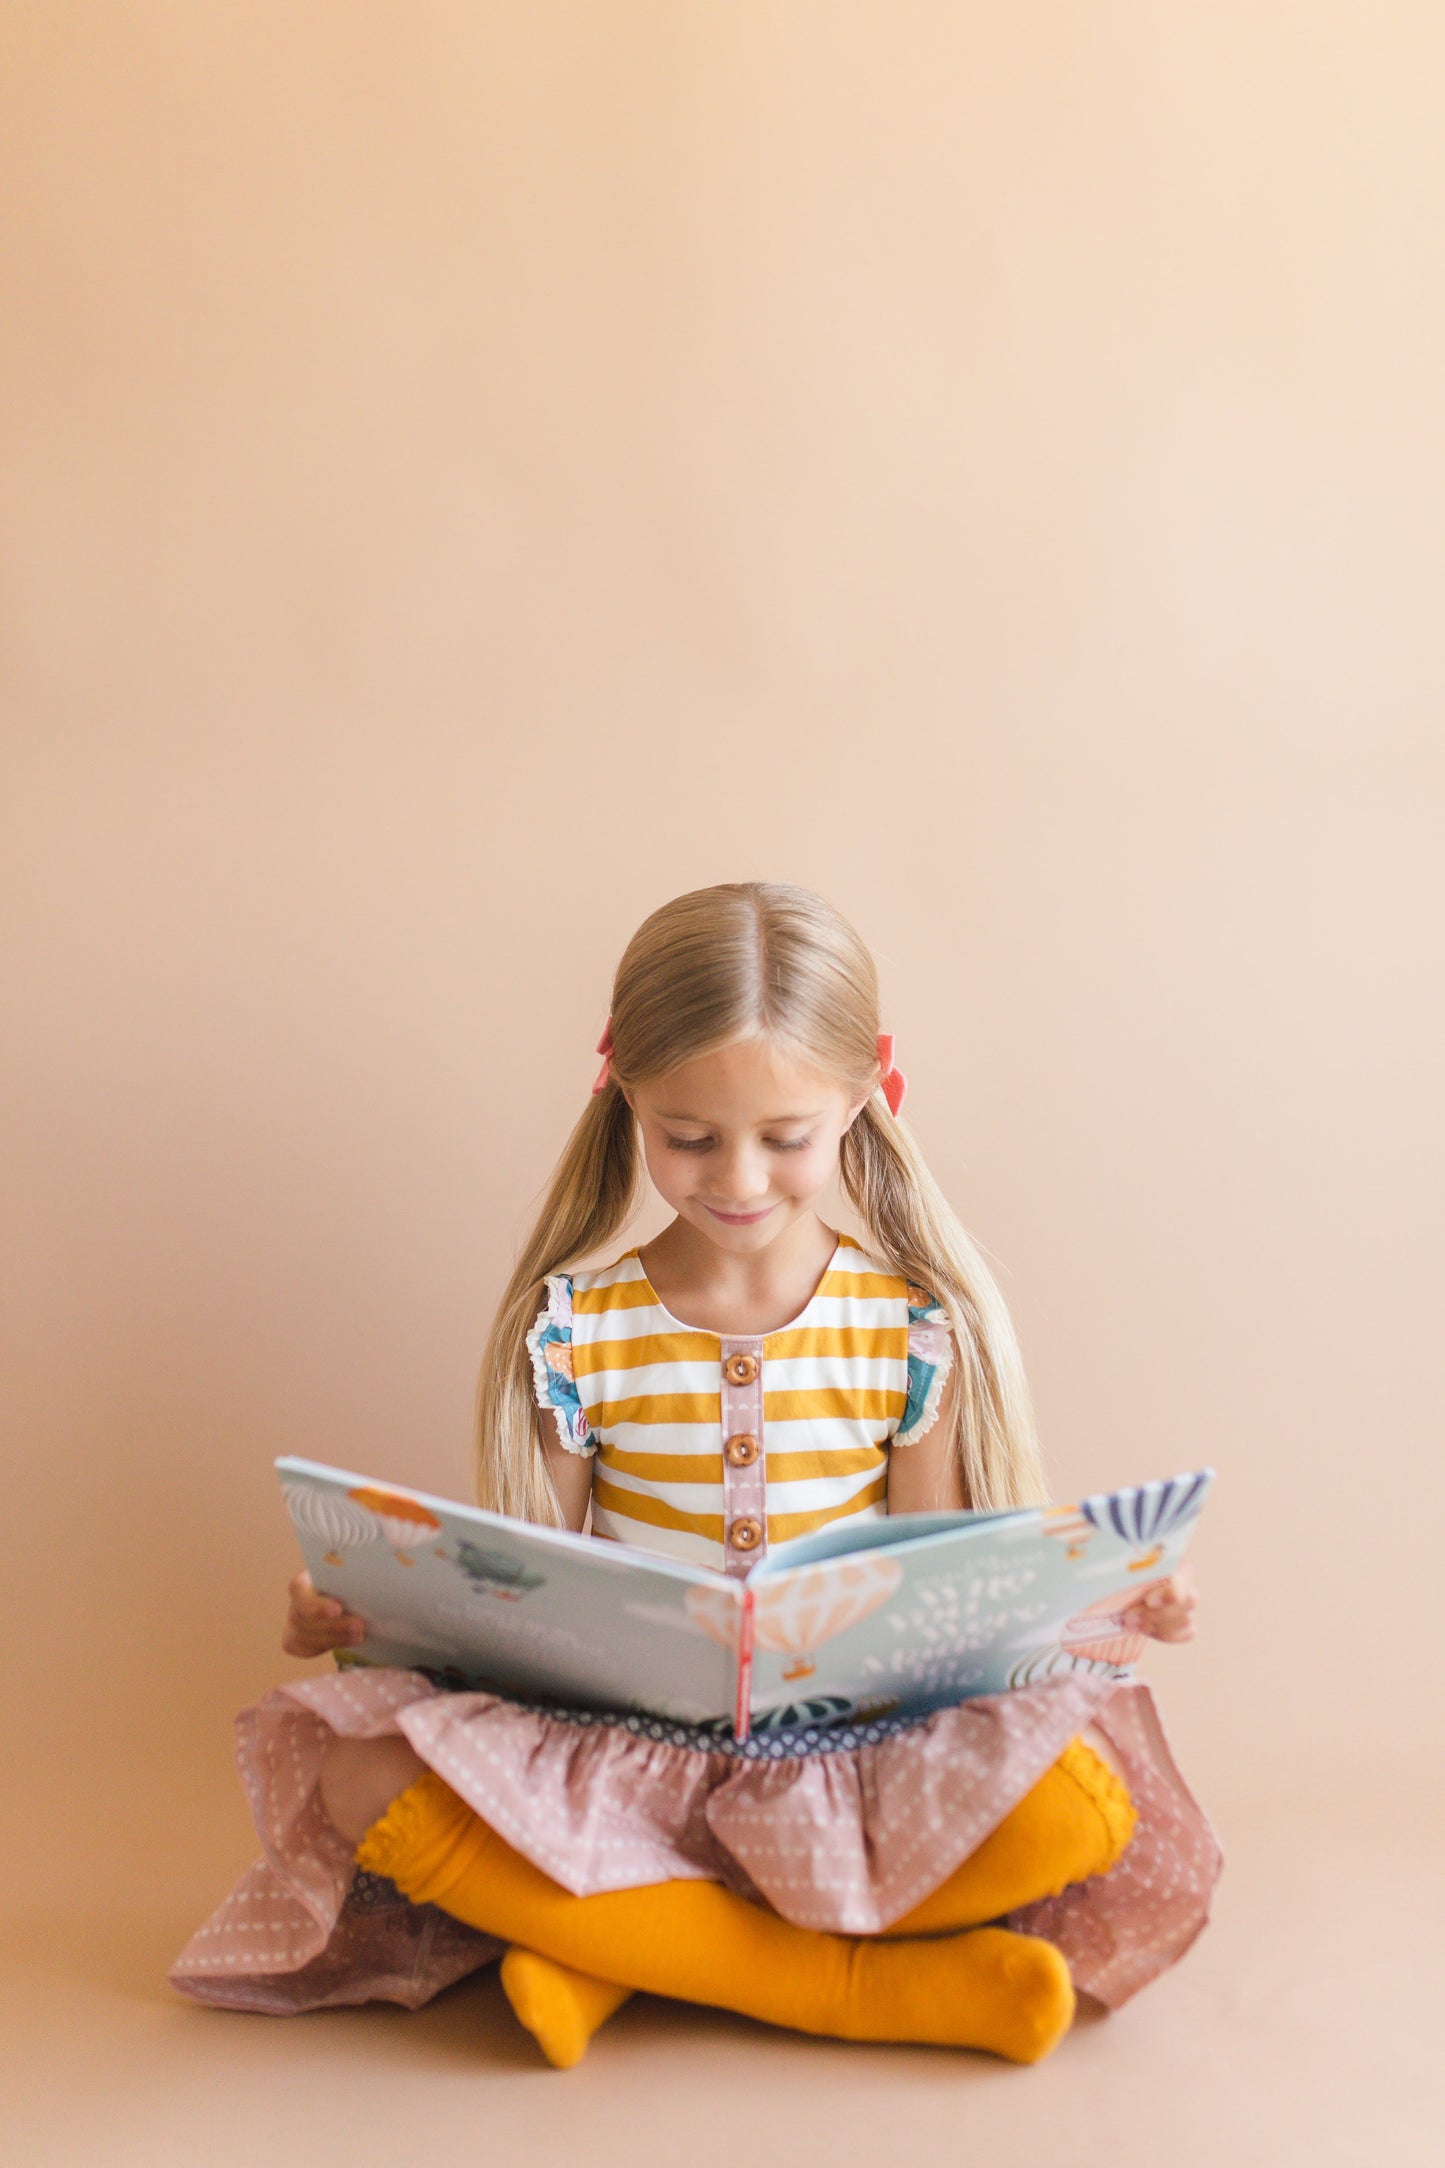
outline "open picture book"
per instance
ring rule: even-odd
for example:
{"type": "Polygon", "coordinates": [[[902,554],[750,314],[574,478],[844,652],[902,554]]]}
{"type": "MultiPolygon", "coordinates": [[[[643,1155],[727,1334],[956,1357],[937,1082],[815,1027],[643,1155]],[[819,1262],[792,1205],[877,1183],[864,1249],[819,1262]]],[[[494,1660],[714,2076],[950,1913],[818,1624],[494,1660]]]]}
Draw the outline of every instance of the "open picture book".
{"type": "Polygon", "coordinates": [[[1215,1474],[1209,1468],[1085,1498],[1075,1505],[840,1520],[772,1549],[741,1578],[618,1543],[523,1522],[310,1460],[284,1456],[274,1463],[313,1584],[366,1621],[366,1637],[337,1662],[420,1668],[439,1683],[573,1708],[646,1713],[747,1738],[752,1730],[928,1710],[1080,1668],[1127,1678],[1144,1642],[1119,1622],[1142,1590],[1171,1573],[1183,1555],[1215,1474]]]}

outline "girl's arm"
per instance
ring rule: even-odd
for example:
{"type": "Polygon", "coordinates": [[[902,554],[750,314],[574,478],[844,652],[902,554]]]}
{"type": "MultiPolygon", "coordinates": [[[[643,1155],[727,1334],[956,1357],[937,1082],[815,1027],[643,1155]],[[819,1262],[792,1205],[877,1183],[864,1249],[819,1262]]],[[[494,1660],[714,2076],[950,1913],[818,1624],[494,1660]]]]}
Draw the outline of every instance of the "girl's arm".
{"type": "Polygon", "coordinates": [[[537,1408],[536,1416],[539,1446],[562,1514],[565,1527],[574,1532],[582,1532],[591,1499],[593,1467],[593,1457],[572,1452],[560,1445],[552,1419],[537,1408]]]}
{"type": "Polygon", "coordinates": [[[956,1440],[958,1413],[958,1366],[955,1362],[943,1387],[935,1417],[928,1431],[917,1443],[898,1446],[890,1450],[888,1468],[888,1510],[890,1515],[946,1510],[967,1510],[970,1505],[958,1459],[956,1440]]]}

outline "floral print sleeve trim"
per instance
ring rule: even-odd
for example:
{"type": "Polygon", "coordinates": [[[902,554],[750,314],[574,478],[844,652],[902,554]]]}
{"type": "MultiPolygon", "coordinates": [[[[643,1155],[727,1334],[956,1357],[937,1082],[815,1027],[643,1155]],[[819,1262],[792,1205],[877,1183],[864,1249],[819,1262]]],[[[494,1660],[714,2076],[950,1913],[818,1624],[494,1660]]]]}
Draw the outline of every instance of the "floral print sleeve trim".
{"type": "Polygon", "coordinates": [[[908,1386],[905,1410],[889,1443],[904,1446],[918,1442],[934,1425],[945,1384],[954,1363],[954,1345],[948,1311],[927,1289],[908,1283],[908,1386]]]}
{"type": "Polygon", "coordinates": [[[572,1340],[572,1282],[566,1274],[547,1275],[547,1298],[525,1340],[532,1362],[535,1393],[540,1408],[553,1414],[562,1447],[583,1458],[595,1454],[596,1446],[573,1377],[572,1340]]]}

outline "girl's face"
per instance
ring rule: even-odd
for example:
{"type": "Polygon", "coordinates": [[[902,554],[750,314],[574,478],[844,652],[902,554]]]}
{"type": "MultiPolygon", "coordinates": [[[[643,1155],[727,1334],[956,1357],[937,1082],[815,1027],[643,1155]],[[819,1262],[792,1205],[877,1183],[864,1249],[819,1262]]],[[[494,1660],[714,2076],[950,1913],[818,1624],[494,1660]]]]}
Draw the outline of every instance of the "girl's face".
{"type": "Polygon", "coordinates": [[[789,1225],[807,1216],[837,1170],[840,1140],[867,1100],[849,1103],[843,1090],[819,1071],[795,1063],[761,1040],[738,1041],[687,1063],[625,1095],[640,1124],[647,1169],[659,1193],[677,1214],[725,1250],[744,1253],[767,1247],[789,1225]]]}

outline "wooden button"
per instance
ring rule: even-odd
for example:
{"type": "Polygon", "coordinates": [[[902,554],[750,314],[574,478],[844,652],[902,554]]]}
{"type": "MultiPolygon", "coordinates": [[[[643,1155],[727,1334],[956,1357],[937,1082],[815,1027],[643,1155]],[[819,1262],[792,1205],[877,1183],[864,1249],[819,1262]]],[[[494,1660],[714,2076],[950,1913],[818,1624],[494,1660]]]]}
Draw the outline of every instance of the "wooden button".
{"type": "Polygon", "coordinates": [[[750,1383],[755,1379],[758,1373],[758,1358],[750,1354],[740,1353],[729,1357],[724,1366],[725,1376],[729,1382],[738,1385],[750,1383]]]}
{"type": "Polygon", "coordinates": [[[728,1538],[730,1545],[740,1551],[750,1551],[756,1549],[762,1539],[763,1530],[760,1521],[752,1516],[743,1516],[736,1519],[729,1525],[728,1538]]]}
{"type": "Polygon", "coordinates": [[[735,1467],[750,1466],[758,1459],[759,1447],[757,1438],[751,1434],[740,1433],[727,1438],[724,1448],[725,1457],[729,1464],[735,1467]]]}

